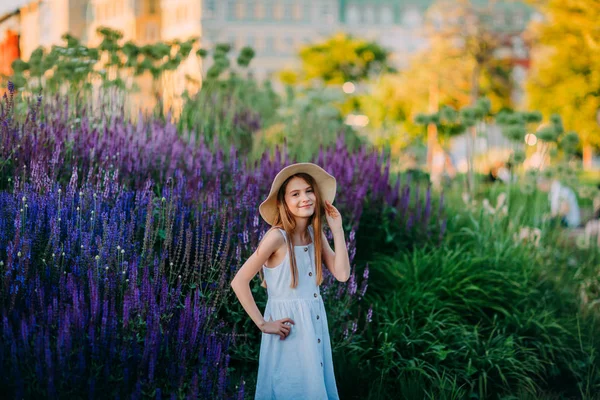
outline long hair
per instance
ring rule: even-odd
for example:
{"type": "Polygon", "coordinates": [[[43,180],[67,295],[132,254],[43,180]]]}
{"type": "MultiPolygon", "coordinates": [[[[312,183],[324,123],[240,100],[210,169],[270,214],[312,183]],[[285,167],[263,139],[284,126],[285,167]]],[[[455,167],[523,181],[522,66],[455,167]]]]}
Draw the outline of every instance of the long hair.
{"type": "MultiPolygon", "coordinates": [[[[309,218],[308,225],[313,227],[313,247],[315,251],[314,255],[316,272],[316,281],[319,286],[323,281],[322,256],[322,235],[323,217],[325,213],[324,203],[321,197],[319,189],[316,182],[311,175],[304,173],[298,173],[287,178],[281,186],[277,194],[277,206],[279,212],[271,229],[278,228],[282,229],[286,232],[288,252],[292,279],[291,278],[290,288],[296,288],[298,284],[298,272],[292,239],[292,234],[296,227],[295,220],[285,201],[285,193],[287,185],[292,178],[298,177],[306,181],[312,188],[316,199],[315,210],[312,216],[309,218]]],[[[266,288],[267,286],[261,269],[259,273],[262,282],[261,286],[266,288]]]]}

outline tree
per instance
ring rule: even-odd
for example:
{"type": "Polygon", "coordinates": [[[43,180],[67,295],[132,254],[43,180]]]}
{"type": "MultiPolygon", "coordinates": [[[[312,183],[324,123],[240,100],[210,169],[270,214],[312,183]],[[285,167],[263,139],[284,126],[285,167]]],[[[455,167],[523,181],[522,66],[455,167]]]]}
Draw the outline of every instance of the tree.
{"type": "MultiPolygon", "coordinates": [[[[368,115],[373,124],[377,124],[377,120],[398,117],[410,131],[414,131],[413,121],[417,113],[426,111],[431,114],[437,113],[441,104],[447,105],[457,110],[475,105],[480,97],[485,97],[491,101],[491,109],[496,112],[504,108],[512,108],[511,95],[514,85],[511,75],[512,66],[510,60],[497,58],[496,52],[503,44],[503,35],[499,33],[492,20],[495,8],[490,6],[483,6],[465,0],[457,2],[440,1],[431,7],[426,16],[424,34],[428,41],[428,47],[411,58],[408,68],[401,71],[398,76],[385,76],[376,87],[369,99],[363,98],[361,104],[367,104],[370,100],[375,104],[368,107],[374,115],[368,115]]],[[[438,150],[436,124],[430,123],[427,130],[427,164],[430,171],[434,152],[444,151],[443,145],[438,150]]],[[[448,141],[444,134],[440,139],[448,141]]]]}
{"type": "Polygon", "coordinates": [[[302,81],[320,80],[327,84],[342,84],[346,82],[359,82],[377,74],[391,70],[388,61],[389,52],[375,42],[361,39],[343,33],[339,33],[322,42],[304,47],[300,51],[301,67],[299,71],[283,71],[280,76],[284,83],[293,84],[302,81]]]}
{"type": "Polygon", "coordinates": [[[540,110],[545,114],[561,113],[566,129],[578,131],[583,147],[584,168],[591,168],[592,156],[592,147],[600,147],[600,122],[598,116],[600,105],[600,33],[597,26],[600,19],[600,5],[599,1],[579,0],[551,0],[533,3],[545,17],[543,21],[531,25],[530,34],[539,44],[534,50],[532,58],[532,70],[526,86],[530,106],[540,110]]]}
{"type": "MultiPolygon", "coordinates": [[[[496,24],[494,18],[496,14],[504,11],[501,2],[481,2],[473,0],[460,0],[458,1],[441,1],[432,6],[428,13],[427,24],[428,35],[442,53],[451,54],[450,57],[438,56],[436,61],[454,63],[462,78],[467,77],[468,81],[461,81],[458,86],[463,89],[455,93],[457,98],[464,98],[464,89],[468,89],[468,102],[471,108],[475,108],[481,95],[491,100],[491,108],[495,111],[513,106],[511,99],[514,83],[511,77],[512,60],[499,58],[496,53],[513,33],[503,33],[505,26],[496,24]]],[[[469,190],[473,190],[474,185],[473,162],[475,141],[479,124],[469,125],[470,137],[467,142],[467,157],[469,164],[467,180],[469,190]]],[[[436,112],[439,104],[440,75],[434,72],[429,84],[429,112],[436,112]]],[[[437,142],[435,124],[430,124],[428,131],[428,166],[431,168],[433,150],[437,142]]]]}
{"type": "MultiPolygon", "coordinates": [[[[497,26],[494,21],[494,14],[504,11],[496,7],[496,2],[479,2],[471,0],[459,0],[457,1],[441,1],[432,6],[428,13],[426,27],[427,35],[433,43],[437,42],[437,51],[452,53],[452,60],[460,59],[462,66],[462,71],[469,73],[470,81],[466,85],[469,89],[470,102],[473,106],[480,96],[490,99],[494,109],[511,107],[511,94],[514,84],[510,76],[512,66],[510,60],[500,58],[495,54],[503,45],[503,41],[509,38],[511,33],[505,33],[502,26],[497,26]]],[[[444,60],[443,56],[440,61],[444,60]]]]}

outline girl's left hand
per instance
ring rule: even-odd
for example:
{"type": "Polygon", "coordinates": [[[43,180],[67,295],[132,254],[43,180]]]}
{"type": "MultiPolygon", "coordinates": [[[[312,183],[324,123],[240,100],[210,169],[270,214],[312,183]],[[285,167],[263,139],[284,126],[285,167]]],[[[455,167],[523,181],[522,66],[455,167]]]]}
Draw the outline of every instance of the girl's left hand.
{"type": "Polygon", "coordinates": [[[333,231],[339,231],[343,230],[342,225],[342,220],[341,215],[337,209],[329,202],[325,200],[325,209],[326,217],[329,228],[333,231]]]}

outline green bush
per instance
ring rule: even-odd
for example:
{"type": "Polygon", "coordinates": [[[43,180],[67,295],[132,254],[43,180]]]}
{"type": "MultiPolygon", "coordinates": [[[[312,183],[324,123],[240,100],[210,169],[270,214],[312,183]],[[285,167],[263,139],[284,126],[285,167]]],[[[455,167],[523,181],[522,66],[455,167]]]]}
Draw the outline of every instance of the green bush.
{"type": "MultiPolygon", "coordinates": [[[[600,348],[595,338],[600,336],[600,325],[593,312],[585,312],[580,297],[583,283],[598,275],[598,253],[578,249],[563,239],[566,234],[547,225],[539,225],[541,239],[536,243],[530,235],[520,239],[521,219],[533,221],[538,219],[535,213],[528,211],[532,205],[514,199],[508,216],[488,213],[478,205],[469,210],[462,202],[451,201],[447,234],[441,247],[427,246],[374,257],[366,301],[374,304],[373,320],[352,349],[336,359],[339,386],[343,398],[404,398],[408,399],[439,398],[577,398],[594,399],[600,391],[600,364],[596,356],[600,348]]],[[[527,197],[528,202],[544,202],[543,196],[527,197]]]]}

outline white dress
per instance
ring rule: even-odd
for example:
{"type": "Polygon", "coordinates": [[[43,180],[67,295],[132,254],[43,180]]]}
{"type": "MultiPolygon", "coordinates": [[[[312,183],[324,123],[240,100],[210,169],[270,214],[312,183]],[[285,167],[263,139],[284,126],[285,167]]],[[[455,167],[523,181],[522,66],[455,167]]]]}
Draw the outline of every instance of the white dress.
{"type": "MultiPolygon", "coordinates": [[[[289,317],[295,322],[285,340],[281,340],[279,335],[262,333],[255,400],[275,399],[280,400],[288,399],[301,400],[339,399],[334,374],[331,346],[324,304],[316,280],[314,245],[314,236],[310,225],[309,230],[313,243],[306,246],[294,246],[299,277],[298,285],[295,289],[290,288],[291,279],[290,262],[287,253],[281,264],[272,268],[263,267],[264,278],[267,284],[268,299],[264,312],[265,321],[273,321],[289,317]]],[[[278,229],[283,235],[287,245],[287,238],[284,230],[278,229]]]]}

